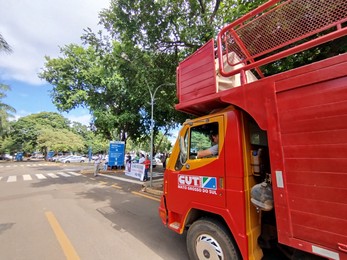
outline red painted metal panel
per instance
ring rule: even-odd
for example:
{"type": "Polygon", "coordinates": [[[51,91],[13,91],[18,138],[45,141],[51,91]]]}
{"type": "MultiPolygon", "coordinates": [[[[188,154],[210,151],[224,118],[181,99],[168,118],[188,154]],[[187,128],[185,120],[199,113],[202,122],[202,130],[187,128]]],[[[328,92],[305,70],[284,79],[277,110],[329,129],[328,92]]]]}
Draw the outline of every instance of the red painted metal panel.
{"type": "Polygon", "coordinates": [[[281,114],[280,123],[282,130],[290,132],[295,130],[293,128],[297,129],[298,132],[306,130],[304,129],[300,130],[298,124],[302,127],[310,128],[310,124],[315,125],[316,132],[319,126],[321,131],[325,128],[329,129],[334,126],[336,130],[340,128],[336,126],[340,123],[334,120],[341,121],[341,117],[346,116],[347,106],[346,77],[343,77],[335,79],[310,85],[303,88],[299,88],[294,91],[288,91],[290,93],[280,94],[280,101],[278,104],[278,109],[281,114]],[[320,124],[320,120],[328,120],[332,123],[328,125],[327,122],[323,125],[320,124]],[[292,122],[296,122],[295,126],[292,122]]]}
{"type": "Polygon", "coordinates": [[[200,77],[201,81],[191,80],[187,80],[186,83],[189,87],[184,88],[181,90],[182,96],[181,102],[193,100],[191,99],[193,98],[189,95],[192,93],[197,97],[195,98],[205,96],[209,94],[212,94],[210,89],[213,89],[215,85],[215,82],[213,78],[207,77],[203,77],[207,74],[203,74],[201,78],[200,77]],[[201,91],[204,90],[206,91],[201,91]]]}
{"type": "MultiPolygon", "coordinates": [[[[347,170],[347,155],[345,154],[346,155],[342,158],[322,158],[324,157],[318,158],[289,158],[284,155],[285,161],[285,166],[288,172],[289,171],[294,170],[303,171],[307,171],[332,172],[345,172],[346,174],[346,179],[347,177],[346,168],[347,170]]],[[[323,146],[319,148],[316,149],[324,149],[325,147],[323,146]]]]}
{"type": "MultiPolygon", "coordinates": [[[[194,70],[192,70],[185,74],[181,73],[181,80],[182,84],[181,89],[183,94],[185,89],[190,89],[190,85],[198,83],[203,86],[206,85],[205,81],[210,79],[214,79],[212,74],[212,76],[211,77],[211,72],[209,67],[205,64],[201,64],[201,66],[194,70]]],[[[211,84],[209,83],[208,83],[209,86],[211,84]]]]}
{"type": "Polygon", "coordinates": [[[305,212],[303,211],[307,210],[307,206],[310,206],[309,211],[314,215],[327,217],[334,218],[336,215],[347,216],[347,209],[346,205],[340,204],[340,207],[336,207],[334,204],[327,202],[323,201],[313,200],[300,197],[302,198],[293,198],[289,203],[289,205],[292,211],[301,212],[305,212]]]}
{"type": "MultiPolygon", "coordinates": [[[[281,87],[277,94],[277,105],[280,133],[282,144],[284,171],[285,188],[287,196],[288,214],[289,225],[279,232],[280,241],[287,240],[286,236],[291,233],[291,237],[337,250],[337,243],[347,243],[347,107],[347,71],[343,72],[345,76],[341,76],[341,71],[335,71],[330,68],[330,79],[327,78],[327,67],[310,71],[310,75],[305,78],[306,86],[302,80],[286,80],[288,84],[282,84],[285,88],[281,87]],[[324,71],[324,81],[318,81],[321,71],[324,71]],[[336,79],[335,75],[339,75],[336,79]]],[[[346,62],[338,65],[346,67],[346,62]]],[[[297,78],[303,78],[303,74],[297,78]]]]}
{"type": "Polygon", "coordinates": [[[285,148],[283,149],[288,149],[287,146],[291,144],[302,145],[307,145],[308,142],[312,145],[316,145],[329,144],[331,145],[336,144],[340,144],[340,143],[345,141],[347,134],[347,129],[339,129],[333,131],[333,135],[331,131],[330,130],[330,134],[325,131],[315,132],[296,133],[288,134],[282,136],[282,143],[285,148]]]}
{"type": "Polygon", "coordinates": [[[331,88],[325,92],[317,93],[314,95],[309,95],[305,97],[300,96],[295,99],[291,101],[286,101],[292,103],[300,103],[304,100],[313,97],[309,102],[305,102],[306,107],[302,108],[301,107],[295,108],[291,110],[283,111],[281,121],[282,125],[286,122],[290,122],[293,120],[298,121],[305,120],[309,117],[314,113],[315,114],[315,118],[319,119],[323,118],[324,119],[328,117],[336,117],[337,114],[343,114],[347,109],[347,95],[346,91],[342,88],[337,91],[330,96],[328,101],[324,94],[331,92],[331,88]]]}
{"type": "MultiPolygon", "coordinates": [[[[293,227],[296,237],[300,237],[302,238],[306,241],[313,241],[318,244],[327,246],[328,248],[332,248],[336,250],[338,249],[336,244],[335,241],[343,241],[344,237],[338,235],[334,233],[327,232],[320,230],[309,228],[306,226],[294,225],[293,227]]],[[[321,221],[326,221],[326,219],[322,218],[321,221]]]]}
{"type": "Polygon", "coordinates": [[[344,182],[338,182],[335,180],[340,179],[341,179],[345,177],[345,173],[320,172],[319,173],[315,172],[305,172],[293,171],[289,173],[288,174],[287,179],[287,183],[295,185],[295,184],[310,183],[314,186],[325,187],[334,187],[340,189],[345,189],[346,187],[346,183],[344,182]]]}
{"type": "Polygon", "coordinates": [[[345,144],[328,144],[330,145],[324,147],[324,149],[319,149],[322,148],[316,145],[298,145],[284,146],[283,151],[286,157],[289,158],[295,159],[316,158],[314,159],[327,158],[331,159],[338,158],[344,158],[347,153],[347,145],[345,144]]]}
{"type": "Polygon", "coordinates": [[[182,78],[191,77],[191,74],[193,77],[197,75],[192,74],[192,72],[197,71],[204,69],[206,70],[210,69],[209,68],[205,66],[207,65],[211,68],[210,62],[211,64],[211,57],[215,58],[214,57],[212,52],[211,54],[211,43],[209,42],[200,49],[198,50],[197,54],[191,56],[186,60],[180,63],[180,66],[182,78]]]}
{"type": "Polygon", "coordinates": [[[332,70],[334,75],[334,79],[338,79],[343,77],[347,74],[345,73],[347,69],[346,56],[347,54],[343,54],[323,61],[318,62],[296,69],[277,75],[280,80],[276,85],[276,90],[279,92],[294,88],[293,86],[298,87],[296,88],[305,86],[309,84],[319,83],[324,84],[324,81],[331,80],[332,70]],[[316,72],[319,70],[319,73],[316,72]]]}
{"type": "MultiPolygon", "coordinates": [[[[302,198],[309,200],[315,200],[325,202],[332,202],[331,206],[335,206],[338,211],[341,206],[346,207],[347,201],[347,188],[338,188],[333,186],[329,187],[320,186],[312,185],[314,183],[310,181],[303,184],[299,183],[293,184],[287,184],[287,190],[289,198],[289,201],[302,198]]],[[[346,175],[344,175],[344,178],[338,178],[339,176],[335,174],[331,178],[335,179],[335,183],[339,182],[344,181],[346,175]]],[[[305,210],[308,213],[310,213],[309,209],[312,207],[308,204],[305,210]]],[[[336,218],[341,218],[345,219],[346,216],[337,215],[336,218]]],[[[291,174],[291,172],[287,172],[287,176],[291,174]]],[[[306,174],[303,171],[302,174],[306,174]]]]}
{"type": "Polygon", "coordinates": [[[182,105],[184,105],[186,101],[187,102],[188,102],[194,99],[196,100],[201,97],[204,97],[210,94],[210,90],[214,83],[212,79],[209,79],[205,81],[205,84],[207,85],[202,86],[198,83],[197,83],[190,85],[190,88],[183,89],[182,92],[182,105]]]}
{"type": "Polygon", "coordinates": [[[198,98],[210,95],[216,93],[216,81],[214,49],[214,42],[215,41],[211,40],[203,46],[196,52],[185,60],[179,64],[178,71],[178,83],[179,101],[182,108],[188,107],[189,106],[184,104],[189,101],[194,100],[198,98]]]}
{"type": "Polygon", "coordinates": [[[298,121],[292,121],[290,122],[286,121],[282,121],[282,125],[283,133],[308,132],[326,131],[330,130],[345,129],[347,120],[347,113],[346,115],[338,117],[322,118],[312,118],[312,117],[306,120],[298,121]],[[295,122],[295,124],[292,123],[295,122]]]}
{"type": "Polygon", "coordinates": [[[195,70],[189,72],[189,74],[185,75],[181,75],[181,80],[184,81],[184,85],[182,88],[182,90],[189,88],[190,85],[196,83],[204,83],[204,81],[209,79],[212,78],[213,80],[213,77],[211,77],[211,73],[208,67],[206,66],[201,66],[201,67],[195,70]]]}
{"type": "MultiPolygon", "coordinates": [[[[319,236],[323,235],[319,233],[331,234],[335,234],[336,237],[340,237],[340,242],[347,243],[347,229],[341,228],[342,227],[346,227],[347,221],[344,217],[337,219],[335,217],[328,217],[319,215],[309,214],[305,214],[301,212],[297,212],[293,211],[292,214],[292,219],[293,223],[297,223],[297,226],[309,228],[317,233],[318,237],[319,236]]],[[[294,227],[294,233],[297,231],[294,227]]],[[[326,236],[329,237],[329,235],[326,236]]],[[[335,242],[331,241],[333,243],[335,242]]]]}

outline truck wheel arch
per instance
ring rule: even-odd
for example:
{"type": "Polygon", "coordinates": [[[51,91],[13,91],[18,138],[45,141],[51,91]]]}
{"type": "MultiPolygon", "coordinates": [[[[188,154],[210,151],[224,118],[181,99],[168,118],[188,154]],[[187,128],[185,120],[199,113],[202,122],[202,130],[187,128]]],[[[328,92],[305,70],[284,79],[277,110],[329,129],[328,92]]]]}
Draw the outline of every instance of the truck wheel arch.
{"type": "Polygon", "coordinates": [[[187,248],[190,259],[195,259],[208,258],[218,256],[222,259],[241,260],[242,258],[235,241],[232,235],[226,225],[222,222],[214,218],[208,217],[202,217],[191,224],[188,230],[187,237],[187,248]]]}

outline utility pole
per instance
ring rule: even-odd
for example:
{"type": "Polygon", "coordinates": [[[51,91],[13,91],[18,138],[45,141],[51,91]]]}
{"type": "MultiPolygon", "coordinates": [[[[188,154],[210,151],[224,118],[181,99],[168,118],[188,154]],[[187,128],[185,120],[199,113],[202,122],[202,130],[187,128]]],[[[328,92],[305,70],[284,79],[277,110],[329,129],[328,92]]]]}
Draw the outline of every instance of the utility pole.
{"type": "Polygon", "coordinates": [[[154,107],[155,95],[158,89],[163,86],[169,86],[176,85],[173,83],[164,83],[154,88],[156,89],[152,92],[148,85],[147,86],[150,94],[151,102],[151,117],[150,132],[151,136],[150,143],[150,162],[151,160],[150,169],[150,187],[152,187],[153,169],[153,140],[154,122],[154,107]]]}

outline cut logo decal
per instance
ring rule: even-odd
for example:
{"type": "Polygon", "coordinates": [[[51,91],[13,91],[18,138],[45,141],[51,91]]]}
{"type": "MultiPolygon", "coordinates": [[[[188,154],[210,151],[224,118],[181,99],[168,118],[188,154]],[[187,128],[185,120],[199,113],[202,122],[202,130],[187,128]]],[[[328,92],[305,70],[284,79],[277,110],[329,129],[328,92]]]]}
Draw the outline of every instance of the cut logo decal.
{"type": "Polygon", "coordinates": [[[216,178],[214,177],[202,177],[202,188],[213,189],[215,190],[216,188],[216,178]]]}
{"type": "Polygon", "coordinates": [[[198,192],[207,193],[217,195],[217,181],[216,177],[199,176],[185,175],[178,175],[178,188],[181,189],[193,191],[198,192]]]}

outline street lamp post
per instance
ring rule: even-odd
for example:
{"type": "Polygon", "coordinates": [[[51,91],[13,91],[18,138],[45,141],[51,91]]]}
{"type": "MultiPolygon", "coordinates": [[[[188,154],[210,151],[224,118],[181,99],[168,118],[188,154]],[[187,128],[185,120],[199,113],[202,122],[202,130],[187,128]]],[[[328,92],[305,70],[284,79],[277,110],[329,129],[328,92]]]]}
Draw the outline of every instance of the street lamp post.
{"type": "Polygon", "coordinates": [[[164,83],[154,88],[156,89],[152,92],[149,86],[147,85],[150,94],[151,102],[151,117],[150,132],[151,136],[150,145],[150,162],[151,160],[150,169],[150,187],[152,187],[153,169],[153,138],[154,122],[153,115],[154,111],[154,107],[155,95],[158,89],[163,86],[169,86],[176,85],[173,83],[164,83]]]}

